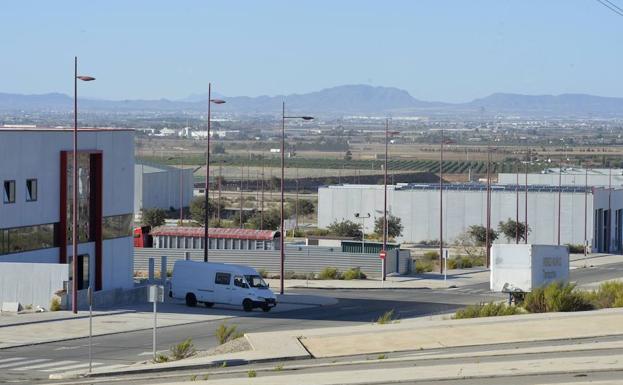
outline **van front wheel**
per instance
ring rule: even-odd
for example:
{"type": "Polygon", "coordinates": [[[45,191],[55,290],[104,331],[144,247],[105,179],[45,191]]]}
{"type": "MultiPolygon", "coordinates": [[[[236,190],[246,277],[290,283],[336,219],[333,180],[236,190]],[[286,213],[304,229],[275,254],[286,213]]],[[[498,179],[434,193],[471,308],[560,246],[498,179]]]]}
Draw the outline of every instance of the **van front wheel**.
{"type": "Polygon", "coordinates": [[[196,296],[192,293],[187,293],[185,298],[185,302],[187,306],[191,307],[195,307],[197,303],[197,301],[196,296]]]}
{"type": "Polygon", "coordinates": [[[251,300],[247,299],[245,299],[242,304],[245,312],[251,312],[253,309],[253,304],[251,300]]]}

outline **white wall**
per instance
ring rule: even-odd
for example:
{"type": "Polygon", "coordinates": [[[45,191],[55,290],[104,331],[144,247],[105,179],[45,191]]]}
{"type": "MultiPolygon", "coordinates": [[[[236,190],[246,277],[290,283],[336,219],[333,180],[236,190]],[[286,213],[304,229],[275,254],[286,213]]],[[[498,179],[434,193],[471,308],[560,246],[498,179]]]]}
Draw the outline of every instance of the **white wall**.
{"type": "Polygon", "coordinates": [[[5,302],[19,302],[24,306],[31,305],[35,306],[39,305],[48,310],[53,294],[57,291],[63,289],[63,282],[68,280],[68,272],[66,265],[42,263],[0,263],[0,303],[5,302]]]}
{"type": "Polygon", "coordinates": [[[143,165],[137,164],[135,167],[135,181],[134,185],[135,191],[134,208],[134,212],[137,213],[143,208],[161,208],[167,210],[171,207],[178,210],[180,206],[180,171],[182,174],[182,203],[184,207],[188,207],[193,197],[194,178],[192,169],[181,169],[172,167],[156,165],[157,166],[146,165],[144,169],[155,167],[162,167],[162,171],[156,172],[143,172],[143,165]]]}
{"type": "MultiPolygon", "coordinates": [[[[397,241],[419,242],[439,239],[439,190],[394,190],[394,186],[388,186],[388,210],[390,214],[400,217],[404,227],[403,234],[397,241]]],[[[365,220],[365,231],[369,233],[374,230],[374,220],[383,215],[383,186],[344,185],[319,188],[318,227],[325,228],[333,221],[346,219],[360,223],[353,215],[357,212],[371,214],[373,218],[365,220]]],[[[443,190],[444,240],[452,241],[472,224],[486,225],[486,191],[443,190]]],[[[528,224],[531,229],[528,239],[530,243],[552,244],[557,242],[558,194],[553,192],[533,192],[528,194],[528,224]]],[[[584,244],[584,193],[561,193],[561,243],[584,244]]],[[[516,196],[514,191],[491,191],[491,227],[497,228],[498,222],[516,218],[516,196]]],[[[588,239],[592,241],[593,197],[589,192],[587,202],[587,214],[588,239]]],[[[519,191],[519,221],[524,223],[525,213],[525,195],[519,191]]],[[[612,206],[619,205],[618,201],[613,201],[612,206]]],[[[497,242],[507,242],[503,238],[497,242]]]]}
{"type": "Polygon", "coordinates": [[[111,239],[103,241],[103,284],[102,288],[105,290],[115,288],[129,288],[133,287],[133,240],[131,237],[111,239]]]}

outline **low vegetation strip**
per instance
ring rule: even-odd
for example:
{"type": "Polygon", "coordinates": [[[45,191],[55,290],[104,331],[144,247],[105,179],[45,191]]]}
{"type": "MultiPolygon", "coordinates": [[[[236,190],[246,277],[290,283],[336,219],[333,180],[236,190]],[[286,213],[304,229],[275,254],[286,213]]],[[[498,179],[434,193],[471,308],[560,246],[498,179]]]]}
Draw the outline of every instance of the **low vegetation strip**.
{"type": "Polygon", "coordinates": [[[587,291],[578,289],[574,284],[555,282],[542,288],[536,288],[525,296],[524,300],[516,305],[507,305],[503,303],[489,303],[469,306],[456,312],[453,318],[458,319],[511,315],[529,313],[566,312],[584,311],[617,307],[623,307],[623,281],[609,281],[601,284],[597,290],[587,291]]]}

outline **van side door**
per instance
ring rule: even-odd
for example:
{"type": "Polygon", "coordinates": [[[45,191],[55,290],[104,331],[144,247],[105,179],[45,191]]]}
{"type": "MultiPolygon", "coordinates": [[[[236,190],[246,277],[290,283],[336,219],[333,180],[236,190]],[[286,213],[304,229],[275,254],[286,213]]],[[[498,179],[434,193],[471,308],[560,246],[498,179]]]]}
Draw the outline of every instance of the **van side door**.
{"type": "Polygon", "coordinates": [[[220,303],[229,304],[231,301],[231,273],[225,272],[219,272],[217,271],[215,275],[214,288],[214,303],[220,303]]]}

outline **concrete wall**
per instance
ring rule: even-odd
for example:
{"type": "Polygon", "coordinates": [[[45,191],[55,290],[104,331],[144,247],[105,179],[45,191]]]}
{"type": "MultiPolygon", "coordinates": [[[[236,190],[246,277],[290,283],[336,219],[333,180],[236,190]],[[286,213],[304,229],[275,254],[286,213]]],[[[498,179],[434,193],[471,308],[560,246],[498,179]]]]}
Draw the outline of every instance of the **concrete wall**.
{"type": "MultiPolygon", "coordinates": [[[[439,189],[395,189],[395,186],[388,186],[388,210],[390,214],[400,217],[404,226],[403,235],[396,240],[399,242],[416,242],[439,239],[439,189]]],[[[373,217],[364,221],[366,232],[372,232],[375,219],[382,216],[383,208],[383,186],[344,185],[323,187],[318,190],[318,227],[325,228],[334,221],[348,220],[355,221],[354,213],[370,213],[373,217]]],[[[444,240],[451,242],[471,225],[486,225],[486,191],[482,190],[443,190],[444,240]]],[[[528,243],[547,244],[557,243],[558,194],[554,192],[540,191],[530,191],[528,195],[528,223],[532,231],[528,238],[528,243]]],[[[561,243],[584,244],[585,205],[583,192],[563,192],[561,196],[561,243]]],[[[494,186],[491,196],[491,226],[497,228],[498,222],[516,218],[516,195],[514,191],[496,191],[494,186]]],[[[587,214],[586,219],[588,240],[592,243],[593,233],[593,207],[607,205],[608,193],[601,188],[587,195],[587,214]]],[[[523,223],[525,216],[525,194],[519,191],[519,220],[523,223]]],[[[616,198],[611,198],[612,208],[622,208],[623,203],[616,198]]],[[[622,192],[618,191],[611,195],[620,197],[622,192]]],[[[502,243],[507,241],[503,238],[496,241],[502,243]]]]}
{"type": "MultiPolygon", "coordinates": [[[[381,260],[377,254],[367,254],[343,253],[339,248],[333,248],[298,246],[288,246],[286,252],[285,272],[292,271],[300,274],[307,273],[318,273],[326,267],[334,267],[343,272],[348,269],[358,267],[368,276],[377,277],[381,275],[381,260]]],[[[278,251],[249,251],[242,253],[238,250],[216,250],[209,253],[209,260],[213,262],[220,262],[247,265],[259,270],[263,269],[272,274],[279,274],[280,260],[280,255],[278,251]]],[[[140,248],[134,248],[134,270],[139,271],[148,271],[148,258],[155,258],[156,271],[159,271],[161,256],[168,256],[168,270],[173,269],[173,264],[175,260],[184,258],[185,252],[190,252],[192,260],[203,261],[203,252],[199,250],[140,248]]],[[[387,274],[397,272],[403,275],[409,271],[411,258],[408,250],[388,251],[387,264],[387,274]],[[399,257],[395,256],[400,253],[399,257]]]]}
{"type": "Polygon", "coordinates": [[[19,302],[24,306],[31,305],[35,306],[39,305],[49,310],[52,295],[57,291],[63,289],[63,282],[68,280],[68,272],[67,265],[40,263],[0,263],[0,303],[5,302],[19,302]]]}

